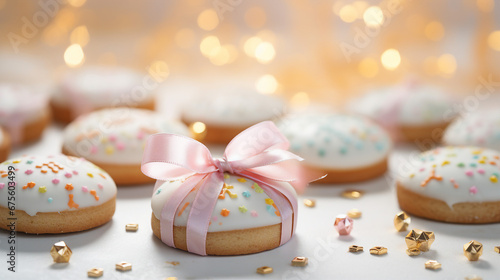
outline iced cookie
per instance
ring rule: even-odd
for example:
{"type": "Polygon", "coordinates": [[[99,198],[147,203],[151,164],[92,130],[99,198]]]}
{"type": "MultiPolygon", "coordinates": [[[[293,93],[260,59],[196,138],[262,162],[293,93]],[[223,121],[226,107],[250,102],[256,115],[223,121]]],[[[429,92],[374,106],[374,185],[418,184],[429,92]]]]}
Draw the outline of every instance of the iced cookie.
{"type": "Polygon", "coordinates": [[[475,146],[493,149],[499,151],[500,151],[500,111],[496,110],[489,110],[473,113],[457,119],[445,130],[443,141],[446,145],[469,146],[475,146]]]}
{"type": "MultiPolygon", "coordinates": [[[[206,243],[206,254],[211,255],[239,255],[255,253],[275,248],[280,245],[281,229],[281,217],[275,202],[263,189],[259,184],[249,179],[225,173],[223,187],[210,219],[206,243]]],[[[160,220],[163,207],[173,194],[182,183],[181,181],[162,182],[158,181],[157,188],[152,197],[152,228],[155,235],[161,239],[161,232],[160,220]]],[[[191,208],[191,204],[198,192],[198,186],[182,201],[175,215],[173,235],[175,247],[187,251],[186,236],[186,227],[191,208]]],[[[287,183],[283,183],[283,187],[295,195],[293,188],[287,183]]]]}
{"type": "Polygon", "coordinates": [[[53,156],[25,156],[8,160],[0,165],[0,228],[35,234],[50,233],[61,233],[81,231],[96,227],[109,221],[113,216],[115,209],[116,185],[107,173],[91,163],[81,158],[68,157],[63,155],[53,156]],[[15,227],[10,225],[15,216],[15,227]],[[15,195],[15,200],[11,199],[15,195]]]}
{"type": "Polygon", "coordinates": [[[447,94],[438,88],[424,85],[414,82],[392,87],[373,91],[355,100],[348,105],[351,112],[366,116],[376,121],[392,133],[395,139],[405,141],[411,141],[429,139],[438,143],[441,139],[443,131],[456,115],[452,109],[453,99],[447,94]]]}
{"type": "Polygon", "coordinates": [[[280,121],[277,125],[291,143],[290,151],[304,158],[306,164],[314,168],[329,173],[327,177],[319,181],[319,183],[343,183],[364,181],[384,174],[387,169],[387,160],[392,144],[390,137],[383,129],[366,118],[340,114],[310,114],[292,115],[280,121]]]}
{"type": "Polygon", "coordinates": [[[143,175],[140,169],[143,151],[146,140],[149,135],[161,132],[171,133],[189,136],[189,131],[185,125],[178,121],[166,118],[160,114],[149,110],[129,108],[116,108],[96,111],[82,116],[67,126],[65,130],[62,150],[64,154],[83,157],[107,171],[118,185],[137,184],[155,181],[143,175]]]}
{"type": "Polygon", "coordinates": [[[262,121],[269,120],[279,117],[283,114],[285,106],[283,99],[273,96],[260,94],[254,91],[250,91],[246,88],[224,88],[220,90],[222,91],[205,93],[186,105],[181,111],[182,119],[185,123],[190,125],[196,122],[203,123],[195,127],[194,125],[193,130],[196,134],[196,138],[205,143],[215,143],[226,144],[241,131],[253,125],[262,121]]]}
{"type": "Polygon", "coordinates": [[[0,130],[0,161],[4,161],[7,159],[10,152],[11,145],[9,136],[5,132],[1,127],[0,130]]]}
{"type": "Polygon", "coordinates": [[[34,141],[40,138],[44,130],[50,122],[50,113],[48,105],[48,98],[46,94],[39,92],[33,87],[24,86],[19,84],[0,84],[0,126],[4,127],[9,134],[11,140],[14,145],[19,145],[34,141]]]}
{"type": "Polygon", "coordinates": [[[101,67],[94,66],[81,69],[70,73],[65,76],[56,90],[51,100],[51,105],[55,119],[65,123],[69,123],[78,116],[98,109],[114,107],[127,107],[149,109],[154,109],[155,105],[154,93],[146,88],[150,87],[144,84],[144,75],[129,69],[123,68],[101,67]]]}
{"type": "Polygon", "coordinates": [[[439,148],[422,153],[419,158],[411,162],[412,170],[406,174],[401,174],[397,180],[397,194],[400,208],[414,215],[434,220],[453,223],[469,223],[474,224],[500,222],[500,152],[476,147],[456,147],[451,146],[439,148]]]}

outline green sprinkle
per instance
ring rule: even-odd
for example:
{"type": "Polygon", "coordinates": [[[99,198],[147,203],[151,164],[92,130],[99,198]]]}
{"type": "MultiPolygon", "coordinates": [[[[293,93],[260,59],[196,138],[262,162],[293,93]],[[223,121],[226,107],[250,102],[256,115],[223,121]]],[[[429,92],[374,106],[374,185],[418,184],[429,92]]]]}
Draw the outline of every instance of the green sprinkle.
{"type": "Polygon", "coordinates": [[[244,206],[239,206],[238,208],[241,213],[245,213],[249,210],[244,206]]]}

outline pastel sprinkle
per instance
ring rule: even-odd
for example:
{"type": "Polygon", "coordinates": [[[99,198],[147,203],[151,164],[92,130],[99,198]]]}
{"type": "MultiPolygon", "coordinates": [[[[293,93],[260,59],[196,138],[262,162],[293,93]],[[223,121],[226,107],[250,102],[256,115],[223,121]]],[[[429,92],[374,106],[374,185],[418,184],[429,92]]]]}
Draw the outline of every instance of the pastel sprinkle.
{"type": "Polygon", "coordinates": [[[45,186],[41,186],[43,187],[39,187],[38,191],[41,193],[45,193],[47,190],[45,186]]]}
{"type": "Polygon", "coordinates": [[[464,173],[468,176],[473,176],[474,173],[472,172],[474,171],[468,170],[464,173]]]}
{"type": "Polygon", "coordinates": [[[156,195],[160,194],[162,189],[158,189],[156,193],[156,195]]]}
{"type": "Polygon", "coordinates": [[[93,154],[99,153],[98,152],[98,147],[96,146],[92,146],[90,149],[90,153],[93,154]]]}
{"type": "Polygon", "coordinates": [[[459,167],[465,167],[465,164],[464,163],[460,163],[456,165],[459,167]]]}
{"type": "Polygon", "coordinates": [[[72,171],[73,175],[78,175],[78,172],[75,170],[72,171]]]}
{"type": "Polygon", "coordinates": [[[409,178],[411,178],[415,177],[415,174],[413,173],[409,175],[409,178]]]}
{"type": "Polygon", "coordinates": [[[473,167],[477,167],[477,164],[475,163],[471,163],[470,166],[473,167]]]}
{"type": "Polygon", "coordinates": [[[73,190],[74,186],[73,188],[72,184],[68,183],[70,184],[66,184],[65,189],[69,191],[73,190]]]}
{"type": "Polygon", "coordinates": [[[19,163],[22,161],[18,160],[16,160],[11,163],[15,164],[19,163]]]}
{"type": "Polygon", "coordinates": [[[23,189],[32,188],[36,185],[35,184],[34,182],[30,182],[28,183],[26,184],[28,185],[23,186],[23,189]]]}
{"type": "Polygon", "coordinates": [[[123,143],[117,143],[116,146],[117,149],[120,150],[124,150],[125,148],[125,144],[123,143]]]}
{"type": "Polygon", "coordinates": [[[51,197],[50,197],[46,200],[50,203],[54,202],[53,201],[53,198],[51,197]]]}
{"type": "Polygon", "coordinates": [[[318,155],[321,157],[325,157],[326,153],[327,152],[323,149],[319,149],[318,151],[318,155]]]}
{"type": "Polygon", "coordinates": [[[28,175],[32,174],[34,172],[30,169],[29,169],[25,171],[25,174],[28,175]]]}
{"type": "Polygon", "coordinates": [[[263,193],[263,191],[261,187],[256,184],[258,183],[254,183],[254,185],[252,185],[256,188],[254,188],[255,192],[259,193],[263,193]]]}
{"type": "Polygon", "coordinates": [[[86,186],[82,186],[82,191],[84,192],[88,192],[88,187],[86,186]]]}
{"type": "Polygon", "coordinates": [[[491,182],[496,183],[498,182],[498,177],[494,176],[491,176],[490,179],[491,182]]]}
{"type": "Polygon", "coordinates": [[[94,174],[89,173],[86,174],[91,178],[95,177],[92,175],[94,174]]]}
{"type": "Polygon", "coordinates": [[[103,185],[99,183],[98,185],[97,185],[99,189],[103,189],[103,185]]]}
{"type": "Polygon", "coordinates": [[[228,209],[224,208],[223,208],[220,213],[221,216],[226,217],[230,214],[230,211],[228,209]]]}
{"type": "Polygon", "coordinates": [[[250,214],[251,214],[252,217],[258,217],[258,215],[257,211],[253,210],[252,210],[250,214]]]}
{"type": "Polygon", "coordinates": [[[246,179],[242,178],[238,178],[237,180],[242,183],[245,183],[246,181],[246,179]]]}
{"type": "Polygon", "coordinates": [[[5,187],[5,183],[0,183],[0,190],[4,188],[5,187]]]}
{"type": "Polygon", "coordinates": [[[244,206],[239,206],[238,208],[241,213],[245,213],[249,210],[244,206]]]}
{"type": "Polygon", "coordinates": [[[425,167],[424,169],[423,167],[418,170],[421,172],[425,171],[425,167]]]}
{"type": "Polygon", "coordinates": [[[485,174],[485,170],[483,169],[479,169],[476,171],[480,174],[485,174]]]}
{"type": "Polygon", "coordinates": [[[212,219],[213,221],[217,221],[218,219],[218,217],[217,216],[213,216],[212,219]]]}
{"type": "Polygon", "coordinates": [[[265,198],[265,203],[269,205],[272,205],[274,202],[272,199],[268,198],[266,200],[265,198]]]}
{"type": "Polygon", "coordinates": [[[117,138],[115,134],[114,136],[113,134],[109,136],[109,141],[114,142],[118,139],[117,138]]]}
{"type": "Polygon", "coordinates": [[[90,193],[90,194],[94,196],[95,200],[98,201],[99,200],[99,196],[97,196],[97,194],[95,190],[91,190],[90,193]]]}
{"type": "Polygon", "coordinates": [[[113,154],[114,152],[114,148],[111,146],[107,146],[105,150],[105,153],[109,155],[113,154]]]}
{"type": "Polygon", "coordinates": [[[342,154],[346,154],[347,152],[347,148],[343,147],[341,148],[340,148],[339,152],[342,154]]]}
{"type": "Polygon", "coordinates": [[[471,186],[469,190],[470,194],[476,194],[477,192],[478,191],[476,186],[471,186]]]}
{"type": "Polygon", "coordinates": [[[52,180],[53,185],[54,184],[58,184],[60,181],[60,180],[56,178],[52,180]]]}
{"type": "Polygon", "coordinates": [[[243,196],[247,198],[251,196],[251,193],[248,191],[244,191],[242,194],[243,196]]]}
{"type": "Polygon", "coordinates": [[[72,176],[72,174],[67,172],[67,174],[66,172],[64,176],[67,178],[71,178],[72,176]]]}
{"type": "Polygon", "coordinates": [[[30,164],[34,163],[33,162],[32,160],[29,160],[25,163],[30,164]]]}
{"type": "Polygon", "coordinates": [[[440,165],[444,166],[448,164],[450,164],[450,162],[448,161],[442,161],[444,162],[440,165]]]}

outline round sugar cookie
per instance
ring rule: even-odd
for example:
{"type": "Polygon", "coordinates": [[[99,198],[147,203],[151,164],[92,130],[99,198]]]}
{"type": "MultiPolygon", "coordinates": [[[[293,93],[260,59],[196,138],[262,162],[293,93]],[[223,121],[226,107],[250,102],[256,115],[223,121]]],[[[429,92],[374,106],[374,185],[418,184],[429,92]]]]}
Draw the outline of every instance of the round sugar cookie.
{"type": "Polygon", "coordinates": [[[290,116],[281,120],[277,125],[290,142],[290,151],[304,158],[307,165],[328,174],[326,178],[322,179],[317,183],[343,183],[364,181],[384,174],[387,169],[387,159],[392,146],[392,142],[388,134],[379,126],[364,117],[340,114],[312,113],[304,113],[290,116]]]}
{"type": "Polygon", "coordinates": [[[113,216],[115,209],[116,185],[107,173],[84,159],[58,155],[52,156],[25,156],[11,159],[0,164],[0,228],[35,234],[52,233],[61,233],[81,231],[99,226],[109,221],[113,216]],[[16,218],[14,227],[10,227],[12,217],[16,218]],[[15,205],[13,201],[12,196],[15,196],[15,205]],[[11,210],[15,210],[13,217],[11,210]]]}
{"type": "MultiPolygon", "coordinates": [[[[273,201],[255,181],[235,175],[225,173],[224,180],[224,186],[212,213],[208,230],[206,245],[206,254],[211,255],[241,255],[255,253],[275,248],[280,245],[281,231],[281,220],[280,213],[273,201]]],[[[167,182],[157,181],[158,189],[153,193],[151,205],[153,212],[151,220],[154,235],[161,239],[161,213],[166,201],[170,199],[174,192],[183,183],[179,181],[173,181],[167,182]]],[[[173,231],[175,248],[187,251],[186,238],[186,227],[191,208],[191,204],[198,192],[198,186],[183,200],[176,212],[173,231]]],[[[295,195],[293,188],[287,183],[281,184],[295,195]]]]}
{"type": "Polygon", "coordinates": [[[143,75],[131,69],[117,67],[89,66],[69,73],[63,78],[53,95],[50,103],[53,111],[54,117],[57,121],[68,123],[80,115],[99,109],[114,107],[125,107],[149,109],[153,110],[155,106],[154,92],[150,88],[152,83],[157,83],[151,76],[143,75]]]}
{"type": "Polygon", "coordinates": [[[144,145],[149,135],[162,132],[190,136],[189,131],[185,125],[178,121],[166,118],[160,114],[149,110],[130,108],[117,108],[113,109],[104,109],[81,116],[65,128],[62,151],[68,155],[83,157],[107,171],[118,185],[126,185],[153,182],[154,180],[144,175],[140,170],[144,145]]]}
{"type": "Polygon", "coordinates": [[[412,168],[408,173],[400,175],[397,180],[397,194],[400,208],[416,216],[439,221],[454,223],[467,223],[474,224],[500,222],[500,152],[476,147],[463,147],[449,146],[439,148],[422,153],[419,158],[410,161],[412,168]]]}

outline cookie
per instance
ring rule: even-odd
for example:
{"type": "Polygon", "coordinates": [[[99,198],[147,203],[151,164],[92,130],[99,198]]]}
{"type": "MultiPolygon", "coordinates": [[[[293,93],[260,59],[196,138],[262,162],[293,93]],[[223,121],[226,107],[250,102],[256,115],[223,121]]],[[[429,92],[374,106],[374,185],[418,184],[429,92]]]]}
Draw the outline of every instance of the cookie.
{"type": "Polygon", "coordinates": [[[11,141],[13,145],[20,145],[35,141],[41,137],[43,132],[50,122],[50,111],[48,105],[48,96],[42,92],[38,92],[36,88],[17,84],[0,84],[0,126],[4,127],[9,134],[11,141]]]}
{"type": "Polygon", "coordinates": [[[68,74],[63,78],[51,99],[50,103],[56,120],[64,123],[69,123],[80,115],[96,110],[104,108],[117,107],[125,107],[149,109],[154,109],[155,105],[154,93],[150,90],[148,85],[144,85],[144,75],[129,69],[124,68],[102,67],[95,66],[83,68],[68,74]]]}
{"type": "Polygon", "coordinates": [[[118,185],[124,185],[154,182],[154,180],[142,174],[140,169],[143,151],[146,140],[149,135],[161,132],[171,133],[189,136],[189,131],[185,125],[178,121],[166,118],[160,114],[149,110],[130,108],[117,108],[113,109],[104,109],[81,116],[65,128],[62,152],[67,155],[83,157],[107,171],[118,185]]]}
{"type": "MultiPolygon", "coordinates": [[[[255,253],[275,248],[280,246],[281,230],[281,216],[274,202],[258,183],[246,178],[225,173],[223,187],[211,216],[206,243],[206,254],[211,255],[241,255],[255,253]]],[[[172,196],[174,192],[183,183],[179,181],[172,181],[166,182],[158,181],[156,190],[153,195],[151,204],[153,212],[152,217],[152,227],[154,235],[161,239],[161,227],[160,222],[162,210],[166,202],[172,196]]],[[[186,227],[191,208],[191,204],[198,192],[197,186],[182,202],[176,212],[173,231],[175,248],[187,251],[186,238],[186,227]]],[[[288,183],[282,183],[283,187],[287,188],[292,194],[296,193],[288,183]]]]}
{"type": "Polygon", "coordinates": [[[363,117],[340,114],[325,114],[305,113],[290,116],[281,120],[277,125],[290,142],[290,151],[305,159],[306,164],[329,175],[318,183],[346,183],[363,181],[377,177],[385,173],[387,169],[387,159],[392,146],[392,142],[388,134],[380,127],[371,121],[363,117]]]}
{"type": "Polygon", "coordinates": [[[352,101],[348,106],[351,113],[361,114],[374,120],[391,132],[393,137],[397,140],[403,141],[430,140],[437,143],[441,140],[444,130],[448,125],[457,115],[452,109],[453,99],[439,88],[420,84],[414,82],[372,91],[363,96],[352,101]]]}
{"type": "Polygon", "coordinates": [[[500,222],[500,152],[476,147],[463,147],[449,146],[439,148],[422,153],[419,158],[410,162],[412,167],[408,173],[398,175],[397,184],[397,196],[401,209],[416,216],[443,222],[476,224],[500,222]]]}
{"type": "Polygon", "coordinates": [[[10,139],[7,133],[1,128],[0,129],[0,161],[4,161],[8,158],[10,151],[11,146],[10,139]]]}
{"type": "Polygon", "coordinates": [[[205,143],[215,143],[226,144],[240,132],[249,127],[262,121],[269,120],[280,117],[283,113],[285,108],[285,104],[283,100],[275,96],[259,94],[253,90],[228,87],[230,88],[223,88],[218,91],[205,93],[197,97],[183,107],[181,111],[181,118],[186,124],[190,125],[196,122],[200,122],[205,125],[201,130],[193,129],[198,139],[205,143]]]}
{"type": "Polygon", "coordinates": [[[109,221],[115,212],[116,185],[107,173],[84,159],[58,155],[52,156],[25,156],[8,160],[0,165],[0,228],[12,230],[10,226],[13,217],[16,218],[14,230],[33,234],[52,233],[61,233],[81,231],[99,226],[109,221]],[[15,200],[11,199],[15,195],[15,200]]]}
{"type": "Polygon", "coordinates": [[[497,110],[485,110],[466,115],[457,119],[446,129],[443,137],[443,141],[446,145],[469,146],[477,146],[496,150],[500,152],[500,112],[497,110]]]}

